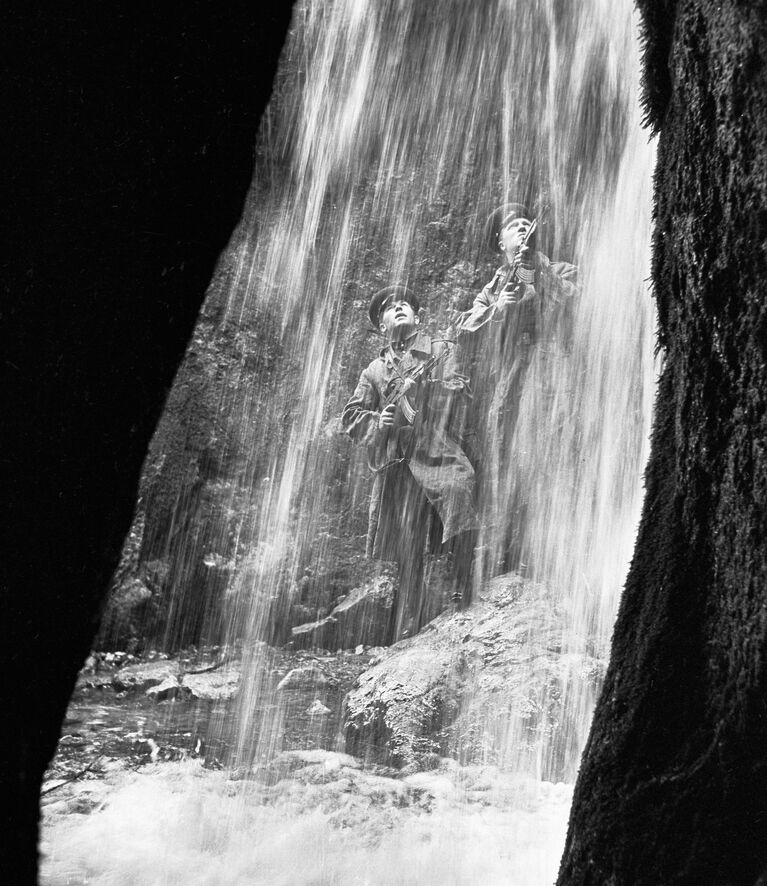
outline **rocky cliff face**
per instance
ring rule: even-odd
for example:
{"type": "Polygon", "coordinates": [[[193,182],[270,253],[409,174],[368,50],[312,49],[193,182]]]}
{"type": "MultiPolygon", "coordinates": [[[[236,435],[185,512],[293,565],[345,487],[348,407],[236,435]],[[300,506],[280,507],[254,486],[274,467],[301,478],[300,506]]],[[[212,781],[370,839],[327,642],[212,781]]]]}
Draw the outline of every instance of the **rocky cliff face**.
{"type": "MultiPolygon", "coordinates": [[[[280,454],[300,416],[300,385],[305,360],[283,329],[280,310],[263,303],[264,293],[248,291],[248,283],[234,279],[237,266],[254,259],[254,227],[267,228],[276,222],[267,209],[282,186],[277,169],[267,187],[257,172],[242,224],[221,259],[192,340],[171,391],[145,463],[133,531],[111,590],[100,639],[101,648],[136,648],[147,643],[172,648],[191,642],[220,642],[226,632],[227,602],[247,580],[264,505],[280,475],[280,454]],[[149,591],[150,597],[136,596],[137,580],[149,591]],[[233,303],[242,307],[233,317],[233,303]]],[[[373,292],[387,281],[389,256],[383,247],[371,243],[348,270],[343,290],[343,324],[321,429],[310,442],[306,459],[325,480],[321,497],[308,481],[296,494],[295,511],[317,511],[312,533],[301,538],[274,591],[285,622],[276,630],[279,635],[296,623],[287,614],[293,587],[310,574],[311,593],[303,596],[316,617],[321,617],[362,581],[369,567],[359,562],[367,526],[367,503],[371,478],[364,456],[340,430],[339,415],[362,370],[381,348],[380,336],[370,329],[366,307],[373,292]]],[[[423,322],[433,333],[445,332],[458,311],[466,308],[494,269],[495,257],[487,253],[474,263],[461,258],[477,248],[464,219],[476,210],[465,193],[458,204],[448,205],[444,194],[421,206],[423,225],[408,273],[409,284],[424,302],[423,322]]],[[[360,228],[375,188],[362,181],[357,212],[360,228]]],[[[323,234],[326,250],[335,246],[332,220],[323,234]]],[[[288,66],[281,76],[289,81],[293,73],[288,66]]]]}
{"type": "Polygon", "coordinates": [[[548,213],[538,229],[539,246],[557,258],[572,259],[595,179],[600,193],[612,194],[628,131],[624,77],[616,77],[606,30],[584,28],[579,9],[539,2],[516,12],[503,4],[466,4],[453,0],[438,6],[380,4],[365,22],[344,18],[345,2],[304,4],[285,54],[271,108],[260,134],[254,179],[241,224],[221,260],[192,343],[173,386],[145,466],[134,533],[139,540],[115,582],[102,641],[105,646],[137,644],[140,635],[170,647],[190,642],[220,640],[231,620],[228,605],[266,522],[264,509],[281,477],[287,450],[311,408],[311,429],[292,496],[298,517],[289,524],[298,541],[273,584],[283,600],[310,569],[318,614],[356,586],[358,574],[340,580],[330,562],[345,560],[344,539],[363,535],[369,475],[362,459],[338,433],[337,415],[362,370],[382,344],[365,317],[370,295],[387,283],[406,279],[425,307],[423,323],[441,334],[494,272],[498,256],[486,252],[485,221],[492,208],[511,198],[532,200],[548,213]],[[138,579],[152,595],[133,618],[123,611],[138,579]],[[306,398],[304,369],[310,353],[317,373],[315,398],[306,398]]]}
{"type": "MultiPolygon", "coordinates": [[[[102,648],[125,648],[150,643],[173,648],[192,642],[221,642],[225,633],[227,598],[246,582],[263,504],[271,491],[275,467],[270,455],[297,418],[300,358],[284,348],[276,319],[251,305],[235,326],[222,321],[221,290],[243,243],[239,242],[226,253],[170,395],[144,467],[133,532],[111,591],[100,639],[102,648]],[[136,596],[137,580],[148,589],[151,597],[136,596]]],[[[324,615],[363,581],[371,568],[362,561],[367,523],[367,500],[371,478],[364,456],[341,431],[337,418],[362,369],[379,350],[381,340],[367,329],[366,299],[351,281],[346,299],[349,328],[343,339],[332,399],[309,458],[330,466],[324,506],[310,537],[305,538],[285,571],[276,595],[272,632],[282,636],[294,625],[324,615]],[[303,600],[313,615],[289,616],[294,586],[304,583],[303,600]]],[[[425,315],[432,328],[445,330],[457,307],[465,308],[490,271],[492,259],[479,265],[453,260],[454,254],[445,247],[424,259],[411,273],[412,286],[431,290],[434,305],[425,315]]],[[[371,282],[362,291],[372,293],[371,282]]],[[[449,229],[450,219],[440,222],[449,229]]]]}

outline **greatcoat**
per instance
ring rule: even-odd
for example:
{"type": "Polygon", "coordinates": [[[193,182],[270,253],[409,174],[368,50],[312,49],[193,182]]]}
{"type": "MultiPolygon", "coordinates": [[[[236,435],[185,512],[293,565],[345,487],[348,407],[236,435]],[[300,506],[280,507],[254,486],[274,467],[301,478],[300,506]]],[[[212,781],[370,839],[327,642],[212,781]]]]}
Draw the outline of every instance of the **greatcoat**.
{"type": "Polygon", "coordinates": [[[516,469],[518,461],[515,445],[517,420],[528,371],[534,366],[537,389],[534,395],[543,403],[547,395],[546,384],[553,368],[567,353],[577,289],[575,265],[565,262],[553,262],[541,252],[532,255],[533,272],[528,282],[517,281],[508,265],[502,266],[476,297],[471,308],[458,318],[457,332],[464,356],[464,370],[472,379],[473,394],[471,422],[477,433],[475,464],[478,472],[479,499],[482,503],[482,524],[489,527],[488,538],[494,557],[500,557],[506,568],[516,568],[514,547],[520,536],[520,526],[524,523],[526,493],[522,491],[516,469]],[[502,309],[497,304],[500,293],[508,286],[518,300],[502,309]]]}
{"type": "Polygon", "coordinates": [[[367,444],[370,454],[388,450],[389,455],[376,470],[370,505],[367,547],[368,557],[405,563],[429,549],[433,551],[460,533],[477,528],[474,500],[474,470],[460,442],[461,422],[465,400],[470,394],[467,379],[458,372],[450,343],[432,340],[427,334],[419,333],[401,347],[387,346],[362,373],[354,392],[344,408],[341,420],[344,429],[357,443],[367,444]],[[421,366],[435,355],[442,359],[409,398],[414,401],[417,412],[412,425],[404,420],[398,407],[393,428],[379,429],[379,417],[393,389],[409,373],[421,366]]]}
{"type": "MultiPolygon", "coordinates": [[[[460,316],[457,325],[458,338],[465,354],[465,369],[477,389],[474,406],[483,414],[475,417],[478,426],[503,424],[508,432],[513,429],[514,417],[526,371],[530,361],[532,346],[539,344],[558,348],[566,347],[574,297],[577,293],[577,268],[568,262],[552,262],[544,253],[536,252],[533,256],[534,274],[532,283],[513,282],[511,268],[507,265],[500,267],[492,279],[475,298],[471,309],[460,316]],[[507,284],[515,290],[518,301],[502,310],[497,307],[498,296],[507,284]]],[[[497,439],[492,445],[502,445],[497,439]]]]}

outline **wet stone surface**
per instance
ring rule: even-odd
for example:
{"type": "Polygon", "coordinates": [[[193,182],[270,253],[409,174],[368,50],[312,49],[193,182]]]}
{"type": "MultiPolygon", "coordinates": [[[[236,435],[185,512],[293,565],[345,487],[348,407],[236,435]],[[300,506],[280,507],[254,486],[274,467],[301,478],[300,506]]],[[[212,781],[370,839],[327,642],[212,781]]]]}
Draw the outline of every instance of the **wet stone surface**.
{"type": "MultiPolygon", "coordinates": [[[[118,770],[141,768],[149,764],[198,758],[210,769],[231,765],[230,754],[235,738],[233,727],[241,682],[241,650],[194,650],[172,659],[150,654],[144,661],[123,654],[92,655],[81,673],[67,713],[56,754],[48,770],[43,787],[43,800],[53,801],[66,792],[72,801],[74,784],[91,784],[118,770]]],[[[281,738],[274,751],[336,747],[340,731],[344,696],[371,658],[370,651],[330,653],[263,648],[263,670],[268,687],[259,704],[257,721],[265,723],[281,738]]],[[[90,803],[78,800],[83,808],[90,803]]]]}

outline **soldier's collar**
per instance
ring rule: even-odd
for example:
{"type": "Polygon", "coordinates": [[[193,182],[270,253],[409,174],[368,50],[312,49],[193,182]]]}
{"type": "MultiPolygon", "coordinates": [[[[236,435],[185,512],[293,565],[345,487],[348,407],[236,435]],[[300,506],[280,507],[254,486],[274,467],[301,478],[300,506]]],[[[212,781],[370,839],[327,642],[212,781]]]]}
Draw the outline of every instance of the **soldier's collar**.
{"type": "Polygon", "coordinates": [[[381,352],[382,357],[388,353],[392,354],[397,357],[403,356],[406,352],[411,351],[420,352],[429,356],[431,353],[431,338],[427,334],[417,331],[409,337],[399,342],[390,342],[381,352]]]}

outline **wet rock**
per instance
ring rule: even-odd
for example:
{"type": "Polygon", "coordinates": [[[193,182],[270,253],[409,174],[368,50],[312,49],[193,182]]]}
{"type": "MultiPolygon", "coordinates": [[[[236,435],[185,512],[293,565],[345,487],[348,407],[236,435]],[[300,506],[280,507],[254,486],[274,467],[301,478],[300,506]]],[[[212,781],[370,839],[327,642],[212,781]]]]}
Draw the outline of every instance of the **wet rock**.
{"type": "Polygon", "coordinates": [[[297,769],[301,769],[307,766],[320,765],[329,771],[344,768],[361,769],[362,765],[361,761],[349,754],[321,749],[308,749],[283,752],[276,760],[286,763],[289,772],[297,769]]]}
{"type": "Polygon", "coordinates": [[[316,621],[304,623],[292,628],[291,635],[292,648],[301,649],[326,649],[335,648],[335,638],[338,632],[336,619],[330,615],[316,621]]]}
{"type": "Polygon", "coordinates": [[[116,580],[110,589],[96,646],[112,648],[128,645],[139,633],[148,608],[152,600],[152,592],[145,582],[133,575],[121,581],[116,580]]]}
{"type": "Polygon", "coordinates": [[[320,749],[283,751],[267,764],[256,766],[252,773],[259,782],[269,785],[274,785],[288,777],[303,783],[323,781],[337,779],[341,774],[350,770],[361,770],[362,765],[360,761],[348,754],[320,749]]]}
{"type": "Polygon", "coordinates": [[[311,665],[301,667],[292,669],[285,675],[276,687],[277,691],[292,690],[304,690],[316,687],[323,687],[329,685],[330,681],[326,673],[319,667],[311,665]]]}
{"type": "Polygon", "coordinates": [[[110,689],[113,687],[114,671],[90,671],[82,670],[78,676],[77,687],[83,689],[99,689],[97,690],[110,689]]]}
{"type": "Polygon", "coordinates": [[[393,570],[386,570],[376,575],[360,586],[350,591],[331,611],[325,618],[294,627],[290,634],[295,648],[349,649],[362,645],[376,646],[387,642],[389,634],[392,608],[396,590],[396,578],[393,570]]]}
{"type": "Polygon", "coordinates": [[[307,709],[306,714],[311,717],[326,716],[331,713],[331,710],[318,699],[315,699],[307,709]]]}
{"type": "Polygon", "coordinates": [[[580,706],[566,691],[576,680],[596,698],[606,662],[586,652],[562,654],[563,613],[548,588],[511,573],[492,580],[469,610],[455,614],[443,613],[417,634],[381,652],[372,668],[362,673],[346,699],[345,748],[350,753],[402,767],[412,772],[434,766],[433,760],[455,753],[466,763],[484,762],[504,764],[510,756],[533,767],[534,756],[541,739],[546,747],[544,777],[554,780],[573,779],[578,762],[580,706]]]}
{"type": "Polygon", "coordinates": [[[140,663],[121,668],[112,678],[112,685],[118,691],[143,691],[169,680],[178,681],[178,663],[168,660],[160,660],[140,663]]]}
{"type": "Polygon", "coordinates": [[[179,696],[182,688],[176,677],[168,677],[160,683],[152,686],[145,690],[145,695],[157,701],[161,701],[173,699],[179,696]]]}
{"type": "Polygon", "coordinates": [[[107,802],[109,791],[108,785],[102,780],[91,780],[87,781],[72,781],[62,784],[61,791],[53,791],[48,799],[46,813],[73,815],[73,814],[88,815],[100,808],[107,802]]]}
{"type": "Polygon", "coordinates": [[[193,698],[201,700],[216,701],[228,700],[236,696],[239,689],[241,674],[239,669],[235,667],[229,667],[196,674],[188,673],[183,676],[181,683],[182,688],[190,693],[193,698]]]}

